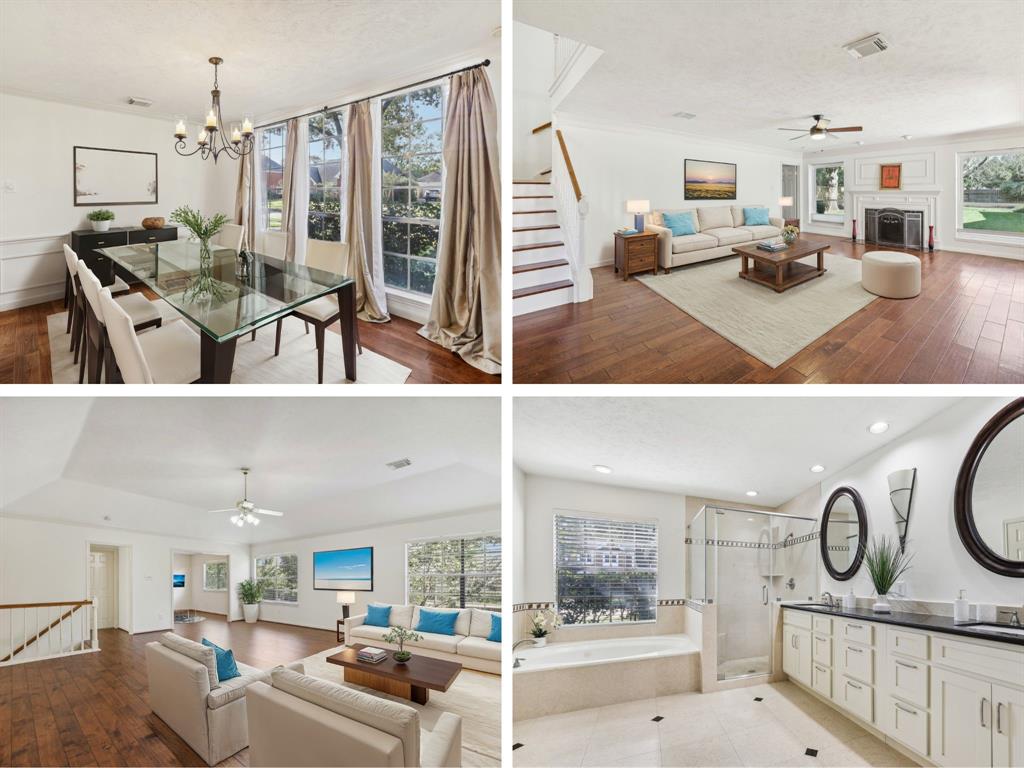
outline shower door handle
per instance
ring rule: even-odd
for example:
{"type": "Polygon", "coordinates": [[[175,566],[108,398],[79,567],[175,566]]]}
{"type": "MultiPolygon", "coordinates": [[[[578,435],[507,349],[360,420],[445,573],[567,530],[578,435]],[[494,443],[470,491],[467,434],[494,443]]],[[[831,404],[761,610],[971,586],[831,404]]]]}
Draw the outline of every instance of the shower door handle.
{"type": "Polygon", "coordinates": [[[768,606],[768,588],[766,584],[762,586],[763,594],[762,598],[763,602],[763,605],[768,606]]]}

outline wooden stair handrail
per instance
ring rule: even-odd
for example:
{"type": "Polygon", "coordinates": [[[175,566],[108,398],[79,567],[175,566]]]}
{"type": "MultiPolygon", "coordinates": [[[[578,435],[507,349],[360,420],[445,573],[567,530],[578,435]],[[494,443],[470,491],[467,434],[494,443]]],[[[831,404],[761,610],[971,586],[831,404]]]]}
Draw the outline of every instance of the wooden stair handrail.
{"type": "Polygon", "coordinates": [[[535,134],[552,127],[552,122],[549,121],[538,126],[532,129],[532,133],[535,134]]]}
{"type": "Polygon", "coordinates": [[[61,615],[40,631],[31,639],[26,639],[24,643],[0,660],[0,664],[8,661],[44,636],[52,629],[71,616],[84,605],[91,604],[91,601],[80,601],[73,603],[48,603],[38,604],[35,606],[29,605],[29,607],[41,607],[57,605],[73,605],[72,608],[61,615]]]}
{"type": "Polygon", "coordinates": [[[576,198],[578,202],[582,199],[582,195],[579,183],[574,170],[564,139],[562,132],[558,128],[556,134],[561,150],[572,184],[576,198]]]}
{"type": "Polygon", "coordinates": [[[13,604],[0,604],[0,610],[5,609],[14,609],[29,608],[46,607],[79,606],[90,604],[92,600],[83,600],[81,601],[70,601],[48,602],[33,603],[13,604]]]}

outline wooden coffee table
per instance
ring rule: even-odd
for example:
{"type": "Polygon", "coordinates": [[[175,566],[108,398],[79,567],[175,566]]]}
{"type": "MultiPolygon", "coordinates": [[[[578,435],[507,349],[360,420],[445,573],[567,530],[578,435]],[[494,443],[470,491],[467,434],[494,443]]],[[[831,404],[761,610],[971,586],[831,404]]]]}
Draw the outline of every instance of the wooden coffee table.
{"type": "Polygon", "coordinates": [[[733,246],[733,251],[741,257],[741,269],[739,277],[771,288],[779,293],[822,275],[826,272],[823,261],[824,251],[830,248],[828,243],[798,236],[793,244],[783,250],[772,253],[758,248],[756,243],[746,243],[733,246]],[[817,267],[797,262],[797,260],[817,253],[817,267]]]}
{"type": "Polygon", "coordinates": [[[327,657],[326,662],[344,667],[344,681],[367,687],[404,698],[422,705],[428,702],[430,690],[447,691],[462,670],[460,663],[418,655],[414,651],[411,659],[404,664],[398,664],[393,657],[393,651],[387,649],[388,657],[378,664],[368,664],[357,659],[357,650],[367,646],[355,644],[340,653],[327,657]]]}

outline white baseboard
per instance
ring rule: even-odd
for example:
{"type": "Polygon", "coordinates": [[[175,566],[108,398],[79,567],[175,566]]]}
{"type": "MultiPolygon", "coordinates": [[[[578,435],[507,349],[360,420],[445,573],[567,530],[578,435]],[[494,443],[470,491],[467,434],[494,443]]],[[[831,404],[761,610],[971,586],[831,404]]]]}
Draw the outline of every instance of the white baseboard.
{"type": "Polygon", "coordinates": [[[46,285],[0,293],[0,312],[47,302],[64,298],[64,283],[46,285]]]}
{"type": "Polygon", "coordinates": [[[394,292],[387,291],[387,307],[389,313],[420,324],[425,324],[429,316],[429,303],[394,292]]]}

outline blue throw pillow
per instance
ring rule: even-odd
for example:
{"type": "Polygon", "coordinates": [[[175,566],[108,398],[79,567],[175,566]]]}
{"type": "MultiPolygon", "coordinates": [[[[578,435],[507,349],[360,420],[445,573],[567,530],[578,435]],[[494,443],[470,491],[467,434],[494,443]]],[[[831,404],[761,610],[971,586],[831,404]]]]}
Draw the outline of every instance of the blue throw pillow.
{"type": "Polygon", "coordinates": [[[664,226],[672,231],[673,236],[693,235],[697,233],[692,212],[671,213],[663,211],[662,216],[664,226]]]}
{"type": "Polygon", "coordinates": [[[233,656],[233,651],[223,649],[203,637],[200,644],[213,649],[215,653],[218,678],[221,682],[237,677],[241,676],[233,656]]]}
{"type": "Polygon", "coordinates": [[[487,638],[488,641],[501,642],[502,618],[500,614],[496,613],[491,613],[491,630],[487,638]]]}
{"type": "Polygon", "coordinates": [[[457,610],[451,611],[433,610],[420,607],[419,621],[414,631],[448,635],[455,635],[454,626],[459,614],[457,610]]]}
{"type": "Polygon", "coordinates": [[[364,625],[374,626],[387,628],[389,624],[391,605],[371,605],[367,606],[367,613],[364,621],[364,625]]]}
{"type": "Polygon", "coordinates": [[[759,208],[761,207],[750,208],[744,207],[744,226],[769,225],[769,213],[767,208],[759,208]]]}

